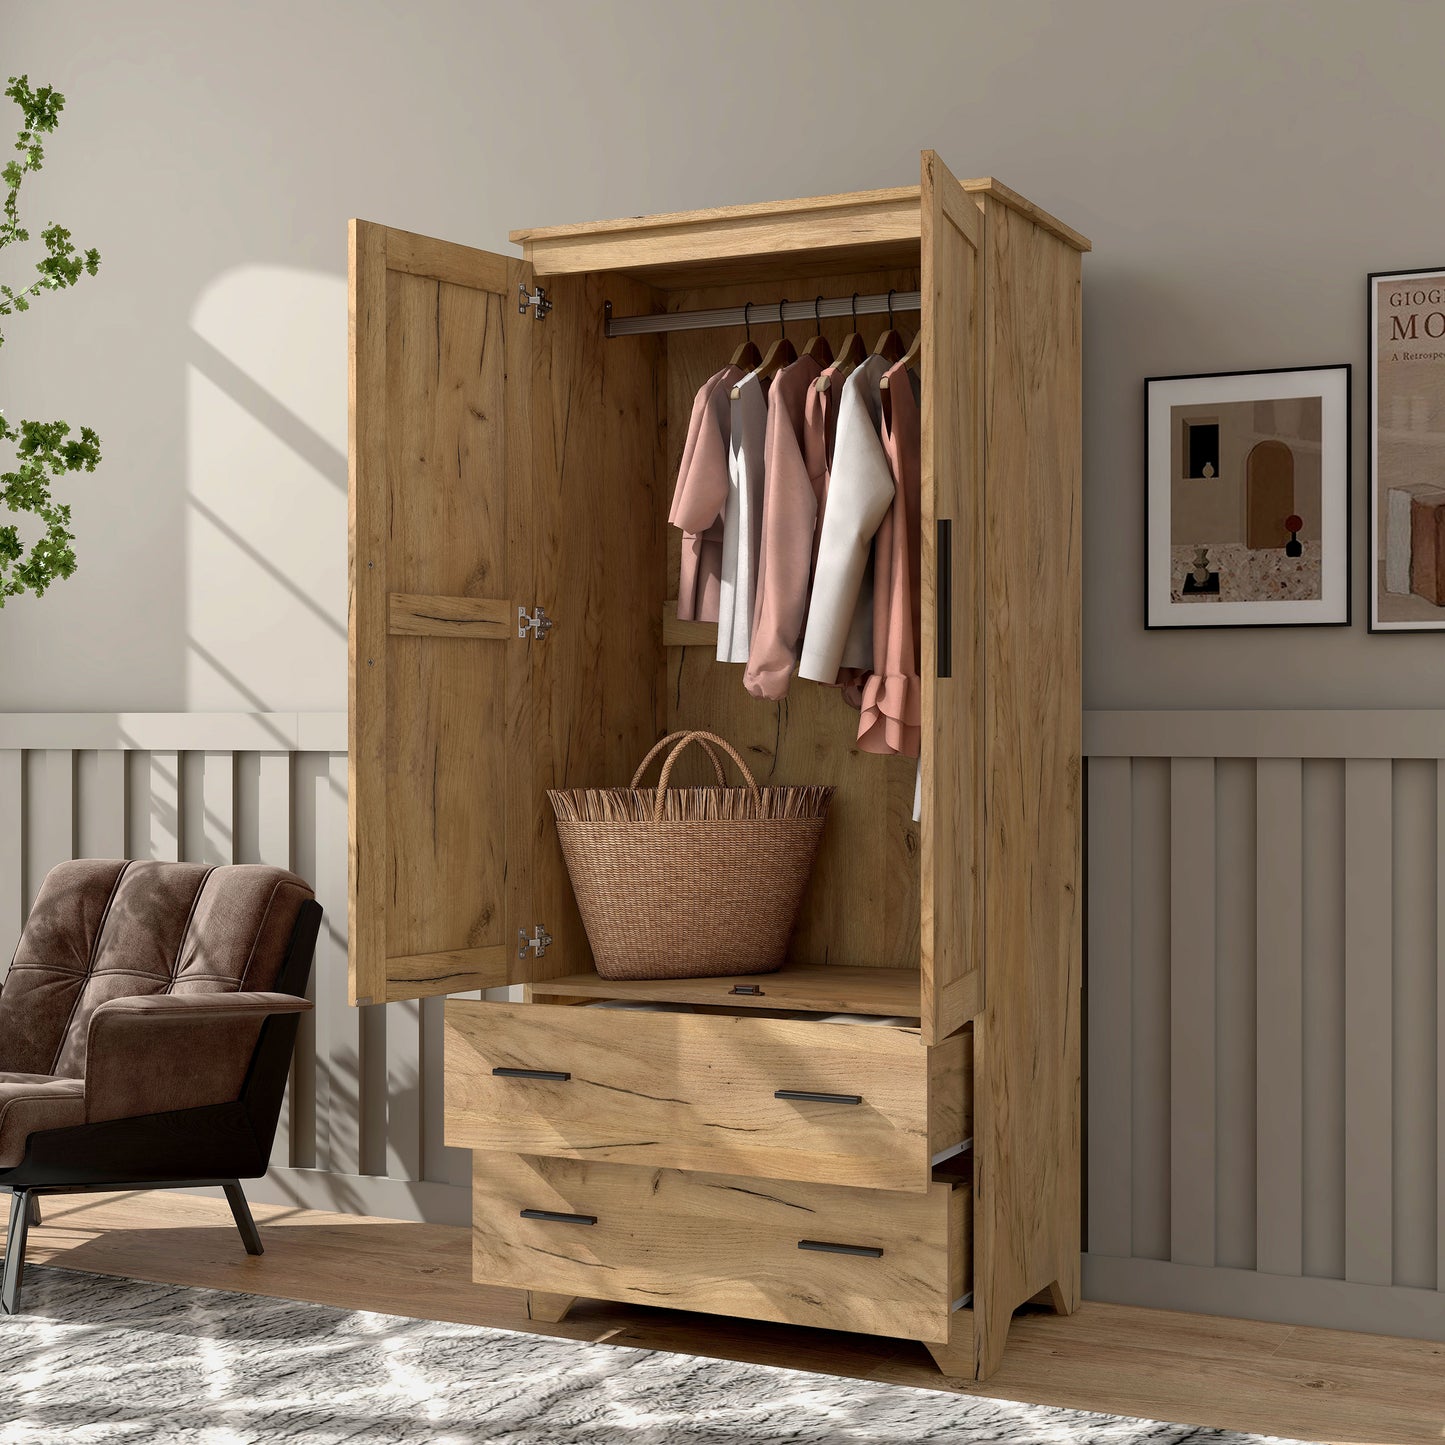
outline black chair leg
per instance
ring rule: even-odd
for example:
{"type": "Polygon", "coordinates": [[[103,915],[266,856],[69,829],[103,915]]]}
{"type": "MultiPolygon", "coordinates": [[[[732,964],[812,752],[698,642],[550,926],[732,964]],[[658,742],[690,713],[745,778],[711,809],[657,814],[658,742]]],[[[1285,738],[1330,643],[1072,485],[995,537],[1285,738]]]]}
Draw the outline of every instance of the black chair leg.
{"type": "Polygon", "coordinates": [[[252,1255],[259,1255],[263,1253],[263,1247],[250,1209],[239,1181],[232,1181],[223,1186],[237,1226],[247,1252],[252,1255]]]}
{"type": "Polygon", "coordinates": [[[30,1219],[30,1196],[26,1190],[14,1190],[12,1194],[9,1226],[3,1263],[3,1277],[0,1281],[0,1310],[11,1315],[18,1313],[27,1235],[30,1219]]]}

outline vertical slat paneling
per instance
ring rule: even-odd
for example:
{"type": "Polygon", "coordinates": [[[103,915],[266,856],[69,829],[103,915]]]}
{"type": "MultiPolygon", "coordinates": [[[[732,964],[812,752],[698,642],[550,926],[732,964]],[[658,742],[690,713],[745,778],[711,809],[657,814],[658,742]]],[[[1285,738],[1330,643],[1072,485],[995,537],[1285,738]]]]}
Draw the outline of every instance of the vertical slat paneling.
{"type": "Polygon", "coordinates": [[[1211,1266],[1215,1261],[1215,792],[1215,767],[1212,758],[1174,758],[1170,770],[1170,1025],[1171,1259],[1180,1264],[1211,1266]]]}
{"type": "Polygon", "coordinates": [[[75,753],[68,749],[50,749],[41,754],[42,765],[37,776],[43,779],[41,796],[32,800],[27,812],[34,836],[33,866],[29,880],[30,903],[32,902],[46,874],[53,866],[76,856],[75,810],[75,753]]]}
{"type": "Polygon", "coordinates": [[[1088,762],[1088,947],[1086,982],[1089,1059],[1101,1061],[1101,1066],[1090,1071],[1088,1138],[1088,1249],[1094,1253],[1128,1258],[1132,1252],[1132,1084],[1131,1031],[1132,810],[1131,761],[1126,758],[1099,758],[1088,762]]]}
{"type": "MultiPolygon", "coordinates": [[[[320,1037],[316,1010],[302,1014],[291,1083],[292,1164],[301,1168],[325,1168],[328,1076],[319,1054],[320,1037]]],[[[328,768],[326,755],[296,752],[291,759],[292,868],[315,886],[318,876],[318,776],[328,768]]],[[[307,995],[315,1004],[319,1000],[318,975],[332,940],[330,930],[332,907],[329,900],[318,895],[327,914],[318,939],[307,995]]]]}
{"type": "Polygon", "coordinates": [[[1216,992],[1214,1057],[1216,1086],[1215,1171],[1215,1262],[1222,1267],[1254,1269],[1256,1257],[1256,785],[1254,760],[1233,758],[1215,762],[1216,992]]]}
{"type": "Polygon", "coordinates": [[[0,979],[8,971],[20,933],[29,901],[24,895],[24,810],[23,801],[24,755],[20,749],[0,749],[0,979]]]}
{"type": "Polygon", "coordinates": [[[1437,760],[1435,786],[1436,826],[1436,934],[1435,945],[1436,967],[1436,1081],[1437,1253],[1436,1288],[1445,1292],[1445,913],[1441,910],[1439,900],[1445,896],[1445,766],[1437,760]]]}
{"type": "Polygon", "coordinates": [[[387,1013],[386,1033],[388,1076],[386,1102],[387,1115],[386,1136],[387,1171],[394,1179],[415,1180],[422,1178],[422,1013],[419,999],[384,1005],[387,1013]]]}
{"type": "Polygon", "coordinates": [[[1393,1252],[1392,1283],[1431,1290],[1436,1287],[1437,1213],[1436,1111],[1433,1091],[1420,1085],[1433,1077],[1436,1063],[1435,1012],[1436,869],[1435,804],[1435,764],[1430,760],[1406,759],[1394,763],[1392,797],[1393,965],[1393,1252]]]}
{"type": "Polygon", "coordinates": [[[228,864],[235,861],[235,754],[229,751],[208,751],[203,754],[201,804],[201,842],[200,861],[214,865],[228,864]]]}
{"type": "Polygon", "coordinates": [[[1257,1269],[1268,1273],[1297,1276],[1302,1273],[1304,1232],[1303,1215],[1304,1068],[1303,1059],[1303,837],[1302,765],[1298,759],[1260,759],[1257,764],[1256,892],[1257,964],[1257,1269]]]}
{"type": "Polygon", "coordinates": [[[1131,895],[1133,906],[1132,1108],[1131,1153],[1133,1164],[1131,1199],[1133,1256],[1167,1260],[1170,1250],[1170,806],[1168,761],[1150,758],[1133,761],[1131,831],[1134,844],[1131,895]]]}
{"type": "Polygon", "coordinates": [[[168,861],[180,860],[181,853],[181,755],[175,751],[152,751],[149,756],[148,817],[149,821],[148,856],[153,859],[168,861]]]}
{"type": "Polygon", "coordinates": [[[1346,1149],[1345,1166],[1346,1280],[1386,1286],[1393,1281],[1393,1116],[1392,765],[1387,759],[1349,759],[1345,765],[1345,819],[1346,1149]]]}
{"type": "MultiPolygon", "coordinates": [[[[327,1079],[325,1153],[317,1161],[335,1173],[355,1174],[360,1172],[361,1092],[360,1026],[357,1011],[348,1005],[346,915],[344,906],[329,906],[326,910],[317,956],[316,1000],[318,1069],[327,1079]]],[[[316,892],[323,900],[344,900],[347,884],[346,758],[326,757],[316,775],[316,892]]]]}
{"type": "MultiPolygon", "coordinates": [[[[292,798],[291,755],[287,753],[260,753],[257,759],[255,813],[256,862],[290,869],[292,865],[292,798]]],[[[302,1038],[298,1030],[297,1045],[272,1147],[271,1164],[282,1166],[292,1164],[293,1112],[297,1068],[314,1068],[314,1035],[307,1033],[306,1058],[302,1059],[302,1038]]]]}
{"type": "Polygon", "coordinates": [[[1344,763],[1332,760],[1311,760],[1302,768],[1303,956],[1309,962],[1303,971],[1304,1124],[1303,1143],[1304,1194],[1303,1273],[1316,1278],[1343,1278],[1345,1266],[1345,1030],[1345,808],[1344,763]]]}
{"type": "Polygon", "coordinates": [[[118,749],[103,749],[95,753],[89,791],[82,799],[79,821],[80,829],[80,857],[121,858],[127,856],[127,818],[126,753],[118,749]]]}

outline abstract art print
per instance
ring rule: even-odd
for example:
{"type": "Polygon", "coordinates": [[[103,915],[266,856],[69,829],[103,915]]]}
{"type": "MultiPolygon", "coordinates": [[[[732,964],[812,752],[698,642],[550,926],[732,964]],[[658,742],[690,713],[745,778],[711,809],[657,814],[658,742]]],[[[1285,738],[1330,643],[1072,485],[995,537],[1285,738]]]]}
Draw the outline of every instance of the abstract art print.
{"type": "Polygon", "coordinates": [[[1146,381],[1146,627],[1347,625],[1350,619],[1349,556],[1350,366],[1339,366],[1157,378],[1146,381]]]}
{"type": "Polygon", "coordinates": [[[1372,631],[1424,631],[1445,629],[1445,269],[1371,274],[1369,279],[1371,390],[1370,421],[1371,497],[1371,549],[1370,626],[1372,631]]]}

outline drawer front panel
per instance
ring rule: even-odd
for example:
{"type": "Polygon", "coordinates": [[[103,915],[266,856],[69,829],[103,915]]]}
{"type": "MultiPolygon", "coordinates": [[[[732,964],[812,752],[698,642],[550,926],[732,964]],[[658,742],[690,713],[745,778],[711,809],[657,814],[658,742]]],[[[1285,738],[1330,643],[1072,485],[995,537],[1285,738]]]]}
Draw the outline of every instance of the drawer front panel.
{"type": "Polygon", "coordinates": [[[967,1076],[962,1037],[930,1051],[913,1029],[749,1017],[450,1001],[446,1007],[446,1142],[457,1147],[925,1192],[941,1134],[962,1128],[960,1098],[967,1076]]]}
{"type": "Polygon", "coordinates": [[[946,1340],[951,1305],[969,1289],[970,1199],[967,1185],[934,1184],[918,1195],[795,1183],[763,1183],[736,1177],[561,1159],[477,1153],[474,1172],[473,1277],[481,1283],[932,1341],[946,1340]]]}

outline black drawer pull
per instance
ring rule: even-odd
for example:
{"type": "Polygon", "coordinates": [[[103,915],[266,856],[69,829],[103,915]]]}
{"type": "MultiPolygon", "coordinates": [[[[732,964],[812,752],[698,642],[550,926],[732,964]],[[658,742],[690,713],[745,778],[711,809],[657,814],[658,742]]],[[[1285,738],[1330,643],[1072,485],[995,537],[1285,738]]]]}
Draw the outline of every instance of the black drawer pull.
{"type": "Polygon", "coordinates": [[[525,1219],[593,1226],[598,1222],[597,1216],[529,1208],[525,1208],[520,1211],[520,1217],[525,1219]]]}
{"type": "Polygon", "coordinates": [[[775,1090],[774,1097],[778,1099],[850,1105],[858,1105],[862,1103],[862,1095],[818,1092],[784,1089],[775,1090]]]}
{"type": "Polygon", "coordinates": [[[555,1081],[569,1081],[571,1076],[569,1072],[506,1067],[495,1067],[492,1071],[493,1076],[513,1078],[525,1078],[555,1081]]]}
{"type": "Polygon", "coordinates": [[[734,985],[728,992],[734,995],[763,996],[764,992],[762,988],[757,985],[750,984],[746,985],[734,985]]]}
{"type": "Polygon", "coordinates": [[[884,1252],[881,1247],[864,1246],[804,1239],[798,1242],[798,1249],[873,1258],[881,1258],[884,1252]]]}

